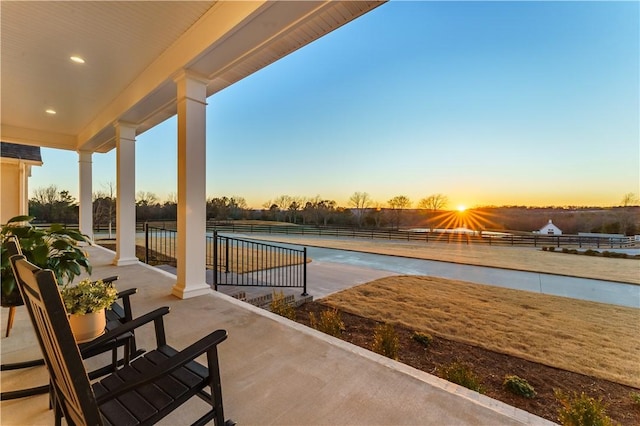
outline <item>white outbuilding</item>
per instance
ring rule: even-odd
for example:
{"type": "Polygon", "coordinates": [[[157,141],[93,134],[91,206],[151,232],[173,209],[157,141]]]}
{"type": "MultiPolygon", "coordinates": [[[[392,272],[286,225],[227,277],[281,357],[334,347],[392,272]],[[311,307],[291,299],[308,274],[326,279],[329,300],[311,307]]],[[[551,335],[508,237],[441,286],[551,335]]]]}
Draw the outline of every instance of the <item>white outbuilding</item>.
{"type": "Polygon", "coordinates": [[[536,233],[544,235],[562,235],[562,230],[555,225],[553,224],[551,219],[549,219],[548,223],[538,231],[534,231],[534,233],[536,233]]]}

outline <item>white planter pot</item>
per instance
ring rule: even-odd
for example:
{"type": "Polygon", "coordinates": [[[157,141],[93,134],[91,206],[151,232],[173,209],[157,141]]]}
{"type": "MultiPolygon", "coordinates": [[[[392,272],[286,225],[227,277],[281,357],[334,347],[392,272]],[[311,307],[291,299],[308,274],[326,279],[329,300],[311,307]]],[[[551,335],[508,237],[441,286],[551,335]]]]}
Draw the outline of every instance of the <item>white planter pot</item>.
{"type": "Polygon", "coordinates": [[[103,308],[102,310],[92,313],[82,315],[74,314],[69,314],[69,322],[73,333],[77,343],[81,343],[90,341],[105,333],[106,323],[106,318],[105,311],[103,308]]]}

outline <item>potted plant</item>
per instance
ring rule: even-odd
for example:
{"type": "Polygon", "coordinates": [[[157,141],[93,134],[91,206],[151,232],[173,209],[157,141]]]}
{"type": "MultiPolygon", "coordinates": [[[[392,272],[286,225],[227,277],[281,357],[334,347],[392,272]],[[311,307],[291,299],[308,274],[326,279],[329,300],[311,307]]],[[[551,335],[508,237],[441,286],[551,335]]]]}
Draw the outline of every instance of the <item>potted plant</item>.
{"type": "Polygon", "coordinates": [[[88,279],[84,279],[76,285],[65,285],[61,290],[61,294],[68,314],[71,327],[77,342],[79,343],[91,340],[104,333],[106,325],[106,320],[105,309],[109,308],[115,301],[117,297],[117,289],[110,283],[106,283],[101,280],[95,281],[88,279]]]}
{"type": "Polygon", "coordinates": [[[1,306],[6,307],[15,307],[23,304],[22,300],[11,269],[8,253],[5,244],[6,238],[13,235],[18,238],[23,254],[30,262],[44,269],[52,269],[59,284],[69,283],[84,270],[89,274],[91,273],[91,266],[86,253],[79,245],[80,242],[91,243],[87,237],[76,230],[65,229],[62,225],[52,224],[48,229],[38,228],[31,224],[33,217],[29,216],[18,216],[11,219],[0,228],[1,256],[0,270],[1,278],[1,306]]]}

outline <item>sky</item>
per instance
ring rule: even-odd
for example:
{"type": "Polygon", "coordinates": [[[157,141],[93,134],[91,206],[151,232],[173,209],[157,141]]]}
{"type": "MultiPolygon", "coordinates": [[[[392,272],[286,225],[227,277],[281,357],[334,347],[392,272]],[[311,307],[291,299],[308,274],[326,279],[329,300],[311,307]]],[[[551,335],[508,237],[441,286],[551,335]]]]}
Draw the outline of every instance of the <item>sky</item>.
{"type": "MultiPolygon", "coordinates": [[[[640,194],[640,11],[639,2],[525,2],[391,1],[207,99],[207,197],[244,197],[249,207],[258,208],[282,195],[328,199],[348,208],[351,194],[364,191],[381,206],[397,195],[407,196],[416,208],[419,200],[435,193],[447,196],[450,208],[493,205],[564,206],[618,206],[626,193],[640,194]]],[[[136,191],[152,192],[162,200],[177,192],[177,124],[175,116],[136,138],[136,191]]],[[[78,169],[59,167],[78,160],[78,153],[42,148],[43,166],[33,168],[30,191],[53,184],[78,197],[78,169]]],[[[106,154],[93,154],[93,191],[106,191],[111,182],[115,188],[115,149],[106,154]]]]}

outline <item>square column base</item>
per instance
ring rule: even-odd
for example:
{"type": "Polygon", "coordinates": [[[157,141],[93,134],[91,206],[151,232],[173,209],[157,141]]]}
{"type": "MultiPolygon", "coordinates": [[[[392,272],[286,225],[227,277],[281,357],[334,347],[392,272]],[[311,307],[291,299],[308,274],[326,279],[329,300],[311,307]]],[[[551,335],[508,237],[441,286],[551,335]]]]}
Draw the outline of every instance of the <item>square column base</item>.
{"type": "Polygon", "coordinates": [[[134,257],[130,258],[114,258],[112,264],[116,266],[123,266],[135,264],[138,264],[139,260],[138,258],[134,257]]]}
{"type": "Polygon", "coordinates": [[[186,299],[208,294],[212,294],[214,290],[212,288],[209,284],[204,283],[197,286],[193,285],[189,285],[188,288],[181,286],[175,285],[172,289],[172,295],[173,295],[181,299],[186,299]]]}

